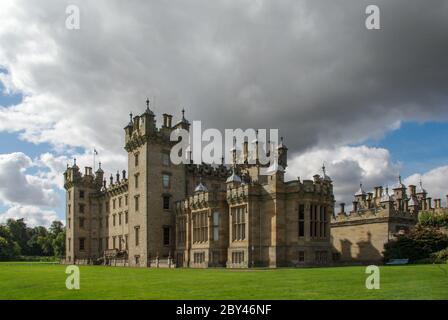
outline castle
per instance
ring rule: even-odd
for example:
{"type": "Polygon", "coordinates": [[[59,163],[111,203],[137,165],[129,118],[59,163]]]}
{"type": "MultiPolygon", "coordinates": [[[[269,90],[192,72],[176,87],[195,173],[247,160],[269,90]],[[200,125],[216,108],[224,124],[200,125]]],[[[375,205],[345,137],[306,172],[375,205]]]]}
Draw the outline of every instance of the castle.
{"type": "Polygon", "coordinates": [[[424,188],[421,180],[418,188],[414,185],[405,186],[399,176],[397,183],[391,189],[378,186],[371,192],[365,192],[361,183],[359,191],[355,194],[351,212],[346,212],[344,203],[340,203],[340,212],[331,219],[331,236],[335,252],[334,261],[345,263],[361,262],[366,263],[380,263],[383,258],[384,245],[398,234],[409,232],[418,221],[419,212],[425,211],[437,214],[447,210],[441,206],[441,199],[435,199],[435,206],[432,205],[432,199],[424,188]]]}
{"type": "MultiPolygon", "coordinates": [[[[352,214],[346,214],[342,205],[340,215],[335,215],[334,206],[333,184],[324,167],[321,175],[316,174],[312,180],[300,180],[284,181],[284,171],[287,166],[287,148],[282,141],[276,148],[277,160],[270,166],[248,161],[248,140],[243,143],[242,162],[231,166],[187,163],[177,165],[171,164],[170,151],[175,142],[169,140],[171,132],[177,129],[190,130],[190,124],[183,112],[180,121],[173,126],[172,115],[163,114],[163,125],[157,128],[155,116],[146,100],[146,109],[141,115],[131,116],[125,128],[125,149],[128,155],[128,169],[110,176],[108,184],[100,163],[96,172],[87,166],[83,175],[75,161],[64,173],[64,186],[66,190],[66,263],[97,264],[140,267],[219,267],[236,268],[325,265],[340,261],[365,260],[378,260],[377,252],[397,230],[410,230],[415,223],[418,211],[432,206],[426,195],[411,188],[409,198],[403,185],[395,188],[393,197],[379,188],[375,188],[375,195],[363,192],[362,185],[354,200],[352,214]],[[362,239],[367,236],[371,249],[362,248],[362,239]]],[[[252,142],[258,149],[258,139],[252,142]]],[[[235,146],[232,151],[235,160],[236,150],[235,146]]]]}

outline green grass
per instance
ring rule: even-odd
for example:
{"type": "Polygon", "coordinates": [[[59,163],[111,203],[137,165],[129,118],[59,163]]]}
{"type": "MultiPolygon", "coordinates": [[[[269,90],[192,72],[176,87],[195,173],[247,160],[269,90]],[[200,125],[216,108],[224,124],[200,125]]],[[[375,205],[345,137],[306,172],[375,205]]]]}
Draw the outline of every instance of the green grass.
{"type": "Polygon", "coordinates": [[[65,270],[66,266],[53,264],[21,262],[17,263],[0,263],[0,299],[179,299],[183,300],[188,299],[448,299],[448,265],[381,266],[381,289],[368,291],[365,287],[365,267],[312,268],[308,269],[240,270],[212,269],[150,269],[92,266],[80,266],[80,290],[67,290],[65,286],[66,275],[65,270]]]}

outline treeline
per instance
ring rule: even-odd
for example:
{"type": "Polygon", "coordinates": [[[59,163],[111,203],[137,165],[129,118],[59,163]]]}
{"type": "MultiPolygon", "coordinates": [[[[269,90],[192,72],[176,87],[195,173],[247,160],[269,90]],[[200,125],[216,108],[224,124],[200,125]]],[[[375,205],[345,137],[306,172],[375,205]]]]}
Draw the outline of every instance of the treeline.
{"type": "Polygon", "coordinates": [[[14,220],[9,218],[5,224],[0,225],[0,260],[20,260],[27,256],[63,257],[65,253],[65,228],[61,221],[54,221],[48,229],[42,226],[32,228],[27,226],[23,219],[14,220]]]}
{"type": "Polygon", "coordinates": [[[419,214],[419,223],[424,226],[430,227],[434,227],[438,228],[443,227],[448,227],[448,213],[446,212],[439,214],[435,214],[431,212],[424,211],[419,214]]]}

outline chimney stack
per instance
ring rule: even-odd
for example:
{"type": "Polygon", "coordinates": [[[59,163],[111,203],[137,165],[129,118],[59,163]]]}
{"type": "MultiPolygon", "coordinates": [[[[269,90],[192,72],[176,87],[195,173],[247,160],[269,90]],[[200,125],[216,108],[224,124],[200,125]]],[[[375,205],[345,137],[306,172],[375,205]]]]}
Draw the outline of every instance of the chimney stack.
{"type": "Polygon", "coordinates": [[[119,183],[120,179],[119,171],[117,171],[116,178],[116,182],[119,183]]]}
{"type": "Polygon", "coordinates": [[[165,113],[161,116],[163,116],[163,127],[168,127],[168,114],[165,113]]]}
{"type": "Polygon", "coordinates": [[[344,214],[345,212],[345,203],[340,203],[340,214],[344,214]]]}
{"type": "Polygon", "coordinates": [[[172,115],[167,115],[168,121],[167,125],[169,129],[170,128],[172,127],[172,115]]]}
{"type": "Polygon", "coordinates": [[[123,170],[122,173],[122,180],[126,180],[126,170],[123,170]]]}
{"type": "Polygon", "coordinates": [[[409,185],[408,187],[409,193],[411,196],[415,196],[416,194],[416,186],[414,185],[409,185]]]}
{"type": "Polygon", "coordinates": [[[357,201],[353,201],[353,212],[357,212],[358,210],[358,202],[357,201]]]}
{"type": "Polygon", "coordinates": [[[428,197],[430,198],[427,198],[427,210],[431,210],[432,208],[432,198],[428,197]]]}
{"type": "Polygon", "coordinates": [[[437,199],[433,200],[435,201],[435,209],[440,209],[441,207],[441,199],[437,199]]]}

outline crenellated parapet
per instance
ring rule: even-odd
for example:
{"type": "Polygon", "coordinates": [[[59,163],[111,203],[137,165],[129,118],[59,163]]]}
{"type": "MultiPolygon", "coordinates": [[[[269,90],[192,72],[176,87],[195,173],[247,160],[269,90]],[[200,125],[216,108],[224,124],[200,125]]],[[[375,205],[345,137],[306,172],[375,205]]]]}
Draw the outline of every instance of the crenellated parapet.
{"type": "Polygon", "coordinates": [[[249,200],[251,196],[257,196],[259,193],[259,186],[255,184],[240,184],[242,185],[233,186],[229,186],[227,189],[226,196],[227,202],[231,205],[247,203],[249,200]]]}

